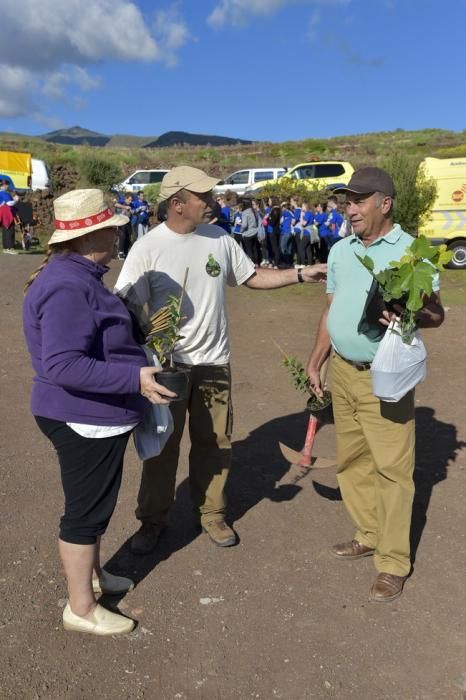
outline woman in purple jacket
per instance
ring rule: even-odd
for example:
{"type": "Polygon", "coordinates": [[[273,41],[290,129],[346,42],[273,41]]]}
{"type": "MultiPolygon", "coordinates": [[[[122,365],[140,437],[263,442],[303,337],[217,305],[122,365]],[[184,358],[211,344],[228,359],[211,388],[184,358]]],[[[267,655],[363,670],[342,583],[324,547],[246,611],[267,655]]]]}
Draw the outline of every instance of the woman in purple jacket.
{"type": "Polygon", "coordinates": [[[54,203],[56,229],[50,239],[48,256],[26,284],[23,311],[24,332],[35,372],[31,402],[32,412],[40,429],[53,444],[59,460],[65,499],[65,511],[60,523],[59,550],[67,578],[69,599],[63,613],[64,629],[101,635],[124,634],[133,630],[134,621],[105,609],[96,603],[95,593],[122,594],[134,586],[130,579],[113,575],[100,568],[99,560],[100,537],[105,532],[116,503],[122,475],[123,457],[130,434],[151,402],[165,404],[175,395],[154,381],[155,367],[147,367],[144,353],[133,337],[131,318],[122,301],[105,288],[101,279],[107,270],[106,264],[117,255],[118,226],[127,224],[127,217],[116,214],[105,204],[101,190],[74,190],[58,198],[54,203]]]}

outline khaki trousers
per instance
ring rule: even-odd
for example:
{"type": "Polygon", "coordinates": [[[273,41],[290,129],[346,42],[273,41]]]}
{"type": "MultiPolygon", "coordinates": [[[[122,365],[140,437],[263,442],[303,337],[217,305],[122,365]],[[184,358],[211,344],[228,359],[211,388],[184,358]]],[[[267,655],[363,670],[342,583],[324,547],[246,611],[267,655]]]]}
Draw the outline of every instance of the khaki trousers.
{"type": "Polygon", "coordinates": [[[378,571],[405,577],[410,571],[410,552],[409,539],[414,489],[413,477],[415,438],[414,405],[414,391],[409,392],[402,400],[396,403],[382,402],[372,394],[370,370],[359,371],[335,354],[332,359],[332,393],[337,442],[337,478],[344,503],[350,516],[356,527],[355,539],[368,547],[375,548],[374,564],[378,571]]]}
{"type": "Polygon", "coordinates": [[[226,507],[224,491],[231,460],[232,409],[231,398],[231,378],[229,366],[188,366],[179,364],[178,366],[188,372],[189,378],[188,395],[186,401],[177,401],[170,404],[174,422],[174,430],[161,454],[144,462],[136,512],[136,517],[144,522],[164,523],[175,496],[176,476],[181,440],[187,415],[189,411],[189,431],[191,442],[189,457],[189,478],[191,498],[194,507],[200,515],[201,524],[213,519],[223,519],[226,507]]]}

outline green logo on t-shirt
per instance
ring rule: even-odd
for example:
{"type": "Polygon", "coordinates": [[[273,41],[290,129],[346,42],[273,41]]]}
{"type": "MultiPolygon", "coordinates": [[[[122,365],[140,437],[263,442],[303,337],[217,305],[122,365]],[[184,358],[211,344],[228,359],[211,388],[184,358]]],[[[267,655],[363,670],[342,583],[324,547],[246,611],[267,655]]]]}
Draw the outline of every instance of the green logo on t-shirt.
{"type": "Polygon", "coordinates": [[[220,275],[221,269],[219,263],[217,262],[212,254],[208,254],[208,260],[205,267],[207,274],[212,277],[216,277],[220,275]]]}

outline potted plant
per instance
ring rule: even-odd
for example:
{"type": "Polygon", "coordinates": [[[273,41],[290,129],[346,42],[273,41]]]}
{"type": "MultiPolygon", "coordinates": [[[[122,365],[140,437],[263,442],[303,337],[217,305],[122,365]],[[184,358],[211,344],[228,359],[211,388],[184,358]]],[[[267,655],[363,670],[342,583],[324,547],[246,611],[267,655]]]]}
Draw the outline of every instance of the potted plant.
{"type": "Polygon", "coordinates": [[[150,324],[146,340],[146,345],[155,352],[163,370],[156,375],[156,381],[178,395],[173,401],[185,399],[188,383],[188,376],[187,372],[175,366],[173,357],[176,344],[183,337],[180,333],[180,327],[186,317],[182,316],[181,308],[189,270],[187,267],[182,289],[180,295],[170,295],[166,304],[150,317],[150,324]]]}
{"type": "MultiPolygon", "coordinates": [[[[324,388],[323,397],[319,397],[313,390],[310,384],[310,380],[301,362],[293,356],[287,355],[277,344],[277,347],[283,356],[282,365],[288,370],[292,385],[296,390],[309,395],[306,407],[312,413],[320,412],[330,407],[332,401],[331,392],[324,388]]],[[[322,384],[325,385],[325,377],[322,377],[322,384]]]]}
{"type": "Polygon", "coordinates": [[[431,245],[425,236],[419,235],[407,248],[404,256],[398,261],[392,261],[389,267],[377,273],[374,272],[374,261],[367,255],[363,257],[357,255],[358,259],[370,273],[374,279],[372,292],[380,297],[388,305],[384,308],[393,309],[393,304],[398,304],[403,307],[399,323],[401,337],[404,343],[411,343],[416,330],[416,313],[423,307],[424,299],[432,294],[434,277],[450,261],[452,254],[444,244],[437,246],[431,245]]]}

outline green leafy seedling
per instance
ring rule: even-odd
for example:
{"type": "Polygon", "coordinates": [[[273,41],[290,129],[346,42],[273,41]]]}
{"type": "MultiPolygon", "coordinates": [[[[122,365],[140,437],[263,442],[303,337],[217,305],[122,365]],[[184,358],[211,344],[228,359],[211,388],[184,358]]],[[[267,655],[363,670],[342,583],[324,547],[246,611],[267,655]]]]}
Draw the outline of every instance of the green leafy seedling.
{"type": "Polygon", "coordinates": [[[416,314],[423,306],[425,302],[432,294],[434,277],[452,259],[452,252],[447,250],[446,245],[432,246],[425,236],[421,235],[408,246],[405,253],[400,260],[390,262],[389,267],[377,273],[374,272],[374,263],[370,256],[355,255],[378,283],[385,302],[393,301],[400,302],[405,308],[400,317],[401,336],[404,342],[410,343],[416,329],[416,314]]]}
{"type": "Polygon", "coordinates": [[[174,368],[174,361],[173,357],[176,344],[183,337],[180,333],[180,327],[186,317],[182,315],[181,309],[189,268],[187,268],[185,274],[183,285],[180,295],[170,295],[167,300],[167,303],[156,312],[150,319],[150,325],[146,339],[146,344],[156,353],[162,367],[167,367],[174,368]]]}

